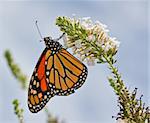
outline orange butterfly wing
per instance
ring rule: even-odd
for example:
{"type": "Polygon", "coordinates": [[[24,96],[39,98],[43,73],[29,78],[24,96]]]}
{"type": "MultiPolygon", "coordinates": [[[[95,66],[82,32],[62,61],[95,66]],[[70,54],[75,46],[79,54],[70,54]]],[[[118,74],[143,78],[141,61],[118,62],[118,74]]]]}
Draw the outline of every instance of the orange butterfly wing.
{"type": "Polygon", "coordinates": [[[56,95],[62,96],[66,96],[71,94],[75,92],[75,90],[82,86],[86,79],[88,71],[87,72],[87,67],[72,55],[69,52],[62,48],[57,52],[53,53],[53,51],[47,48],[45,48],[36,66],[32,76],[30,82],[28,93],[28,106],[30,111],[34,113],[35,113],[41,110],[46,104],[50,99],[52,97],[56,95]]]}
{"type": "Polygon", "coordinates": [[[54,89],[55,94],[61,96],[66,96],[72,94],[70,93],[74,93],[75,90],[82,86],[86,79],[88,71],[87,72],[87,67],[72,55],[69,52],[62,48],[62,49],[58,51],[58,52],[53,55],[53,57],[50,56],[47,61],[46,72],[47,73],[46,76],[47,79],[46,79],[49,84],[49,87],[54,89]]]}
{"type": "Polygon", "coordinates": [[[49,100],[49,99],[55,95],[53,91],[53,90],[50,89],[48,85],[46,80],[45,71],[46,68],[45,67],[46,53],[50,50],[47,50],[46,47],[42,54],[34,70],[33,74],[31,78],[29,87],[28,92],[28,106],[30,111],[34,113],[35,113],[41,110],[46,104],[49,100]]]}

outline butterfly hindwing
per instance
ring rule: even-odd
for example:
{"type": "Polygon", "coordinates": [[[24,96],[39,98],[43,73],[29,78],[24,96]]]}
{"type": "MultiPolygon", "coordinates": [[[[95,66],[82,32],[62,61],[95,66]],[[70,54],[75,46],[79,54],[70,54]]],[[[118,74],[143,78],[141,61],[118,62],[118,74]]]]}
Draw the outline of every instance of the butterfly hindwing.
{"type": "Polygon", "coordinates": [[[47,84],[45,73],[45,66],[46,54],[48,51],[46,48],[45,49],[42,54],[35,68],[32,76],[30,82],[28,93],[28,106],[31,112],[35,113],[42,109],[46,104],[49,100],[49,99],[55,95],[53,92],[53,90],[51,90],[47,84]]]}
{"type": "Polygon", "coordinates": [[[54,92],[55,90],[56,95],[62,96],[66,96],[71,94],[75,92],[75,90],[82,86],[86,79],[87,75],[87,70],[86,66],[77,59],[67,51],[66,50],[62,48],[60,51],[54,54],[48,58],[47,63],[46,70],[47,68],[46,77],[50,88],[53,88],[54,92]]]}
{"type": "Polygon", "coordinates": [[[64,57],[64,59],[68,60],[68,63],[71,63],[73,67],[70,68],[70,66],[64,64],[68,64],[64,62],[63,63],[65,67],[69,72],[68,74],[67,72],[67,76],[75,83],[73,87],[75,88],[75,90],[82,86],[85,81],[87,77],[88,71],[86,66],[76,58],[67,51],[63,49],[61,53],[59,54],[63,56],[61,57],[64,57]]]}

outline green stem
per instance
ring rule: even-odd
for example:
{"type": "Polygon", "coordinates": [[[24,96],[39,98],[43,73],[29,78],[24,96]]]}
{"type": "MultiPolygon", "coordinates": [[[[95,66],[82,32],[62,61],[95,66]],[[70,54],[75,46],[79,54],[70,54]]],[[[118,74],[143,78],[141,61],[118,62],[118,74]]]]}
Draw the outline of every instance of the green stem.
{"type": "MultiPolygon", "coordinates": [[[[117,68],[113,66],[113,64],[109,58],[105,55],[103,55],[103,56],[109,65],[109,66],[112,71],[112,72],[116,77],[119,83],[120,81],[121,83],[121,75],[119,73],[117,68]]],[[[122,82],[121,84],[123,84],[122,82]]]]}

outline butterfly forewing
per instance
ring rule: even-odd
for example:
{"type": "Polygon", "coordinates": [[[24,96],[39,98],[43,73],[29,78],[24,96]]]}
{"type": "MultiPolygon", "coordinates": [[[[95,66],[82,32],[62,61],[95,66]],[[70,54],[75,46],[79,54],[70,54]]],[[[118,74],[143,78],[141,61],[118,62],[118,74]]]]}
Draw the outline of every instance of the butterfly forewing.
{"type": "Polygon", "coordinates": [[[41,110],[46,104],[49,100],[49,99],[55,95],[53,91],[53,90],[50,89],[48,85],[46,80],[45,71],[46,68],[45,67],[46,62],[44,61],[46,61],[47,53],[49,53],[49,50],[45,49],[42,54],[35,68],[32,76],[30,82],[28,93],[28,106],[31,112],[35,113],[41,110]]]}

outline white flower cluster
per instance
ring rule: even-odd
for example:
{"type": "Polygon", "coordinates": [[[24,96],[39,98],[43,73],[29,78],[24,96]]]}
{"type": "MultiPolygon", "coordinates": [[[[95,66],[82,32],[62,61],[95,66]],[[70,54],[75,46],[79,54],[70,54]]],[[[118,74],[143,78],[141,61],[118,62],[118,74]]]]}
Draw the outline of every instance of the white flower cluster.
{"type": "Polygon", "coordinates": [[[119,46],[120,42],[117,41],[116,38],[113,38],[108,35],[109,29],[108,31],[107,26],[98,21],[97,20],[94,24],[92,21],[90,18],[91,17],[85,17],[87,18],[82,18],[81,21],[81,25],[85,30],[89,31],[88,37],[86,39],[89,41],[95,41],[96,39],[96,44],[99,46],[103,48],[104,52],[106,52],[110,50],[111,49],[113,49],[117,51],[119,46]]]}
{"type": "MultiPolygon", "coordinates": [[[[72,18],[74,19],[70,19],[70,21],[72,24],[76,24],[78,23],[82,29],[86,30],[86,34],[87,34],[85,39],[88,42],[94,42],[96,46],[102,49],[103,53],[108,53],[110,50],[112,54],[116,52],[118,49],[120,42],[117,41],[116,38],[113,38],[108,35],[109,30],[108,30],[106,25],[103,24],[98,21],[97,20],[94,24],[92,21],[90,18],[91,17],[83,17],[85,18],[78,19],[72,18]]],[[[69,36],[65,35],[64,38],[64,43],[66,47],[72,47],[74,53],[79,55],[81,59],[82,60],[86,59],[89,66],[90,65],[94,65],[95,59],[96,59],[92,53],[93,53],[92,48],[87,46],[85,43],[83,43],[82,39],[77,40],[73,41],[72,42],[72,38],[69,36]]]]}

